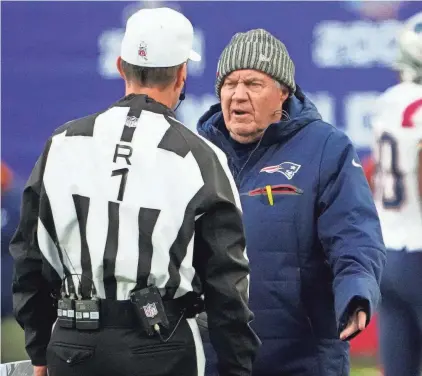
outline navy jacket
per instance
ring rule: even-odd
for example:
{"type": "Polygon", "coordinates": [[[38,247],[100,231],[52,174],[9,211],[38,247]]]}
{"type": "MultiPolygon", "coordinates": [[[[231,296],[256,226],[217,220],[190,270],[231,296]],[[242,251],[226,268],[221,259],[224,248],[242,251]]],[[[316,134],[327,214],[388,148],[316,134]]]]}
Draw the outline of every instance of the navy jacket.
{"type": "Polygon", "coordinates": [[[374,314],[380,298],[379,283],[385,260],[385,251],[379,221],[370,190],[355,150],[349,138],[340,130],[322,121],[317,109],[298,87],[297,94],[284,104],[290,118],[270,125],[259,142],[248,156],[236,151],[225,127],[220,104],[214,105],[198,122],[198,133],[225,151],[241,197],[249,258],[251,263],[250,306],[256,316],[252,325],[263,342],[255,367],[254,375],[277,375],[284,374],[338,376],[348,373],[348,343],[339,340],[339,334],[348,318],[347,309],[355,307],[354,303],[364,306],[370,316],[374,314]]]}

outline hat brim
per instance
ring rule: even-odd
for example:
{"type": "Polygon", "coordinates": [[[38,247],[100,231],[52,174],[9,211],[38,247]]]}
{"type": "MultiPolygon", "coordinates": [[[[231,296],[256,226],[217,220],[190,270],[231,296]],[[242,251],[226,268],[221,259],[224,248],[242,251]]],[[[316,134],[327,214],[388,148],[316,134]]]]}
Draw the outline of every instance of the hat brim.
{"type": "Polygon", "coordinates": [[[200,55],[196,52],[192,50],[190,51],[189,60],[197,62],[201,61],[201,55],[200,55]]]}

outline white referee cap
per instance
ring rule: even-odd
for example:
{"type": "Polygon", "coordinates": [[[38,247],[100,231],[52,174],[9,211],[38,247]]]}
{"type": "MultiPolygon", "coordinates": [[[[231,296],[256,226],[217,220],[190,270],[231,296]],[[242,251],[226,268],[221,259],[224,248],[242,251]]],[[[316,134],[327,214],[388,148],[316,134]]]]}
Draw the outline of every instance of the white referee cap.
{"type": "Polygon", "coordinates": [[[147,67],[170,67],[182,64],[188,60],[197,61],[201,61],[201,56],[192,49],[194,33],[192,24],[184,15],[170,8],[146,8],[138,11],[129,18],[126,25],[126,30],[122,41],[121,50],[121,58],[128,63],[138,66],[147,67]]]}

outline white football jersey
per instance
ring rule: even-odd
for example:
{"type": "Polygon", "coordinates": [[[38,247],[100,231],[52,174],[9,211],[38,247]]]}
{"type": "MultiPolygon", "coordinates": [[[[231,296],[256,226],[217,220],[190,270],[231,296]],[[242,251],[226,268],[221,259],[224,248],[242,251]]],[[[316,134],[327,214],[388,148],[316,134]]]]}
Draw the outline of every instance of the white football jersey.
{"type": "Polygon", "coordinates": [[[421,146],[422,136],[422,86],[411,82],[404,82],[390,88],[378,98],[372,123],[374,133],[373,154],[377,168],[374,178],[375,188],[374,196],[381,223],[386,248],[400,250],[406,247],[408,251],[422,250],[422,214],[418,188],[418,153],[421,146]]]}

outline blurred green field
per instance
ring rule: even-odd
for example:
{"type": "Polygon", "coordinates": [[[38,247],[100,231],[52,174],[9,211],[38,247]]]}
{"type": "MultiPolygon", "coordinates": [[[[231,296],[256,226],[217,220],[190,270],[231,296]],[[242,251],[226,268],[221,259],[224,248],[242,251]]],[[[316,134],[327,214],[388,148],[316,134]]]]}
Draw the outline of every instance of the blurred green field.
{"type": "Polygon", "coordinates": [[[351,372],[351,376],[379,376],[381,375],[379,371],[375,368],[370,368],[364,367],[360,368],[354,367],[351,372]]]}
{"type": "MultiPolygon", "coordinates": [[[[13,318],[9,318],[1,321],[1,363],[5,363],[20,360],[27,359],[26,353],[23,347],[24,339],[23,331],[22,331],[13,318]]],[[[379,370],[378,372],[376,368],[371,368],[367,359],[365,362],[354,362],[354,365],[352,369],[351,376],[380,376],[379,370]]]]}
{"type": "Polygon", "coordinates": [[[377,359],[370,357],[362,357],[360,358],[352,358],[351,363],[352,363],[351,372],[350,376],[381,376],[382,374],[377,367],[377,359]]]}
{"type": "Polygon", "coordinates": [[[27,355],[23,347],[24,345],[24,332],[19,326],[13,318],[7,318],[1,320],[1,363],[6,363],[21,360],[28,359],[27,355]]]}

